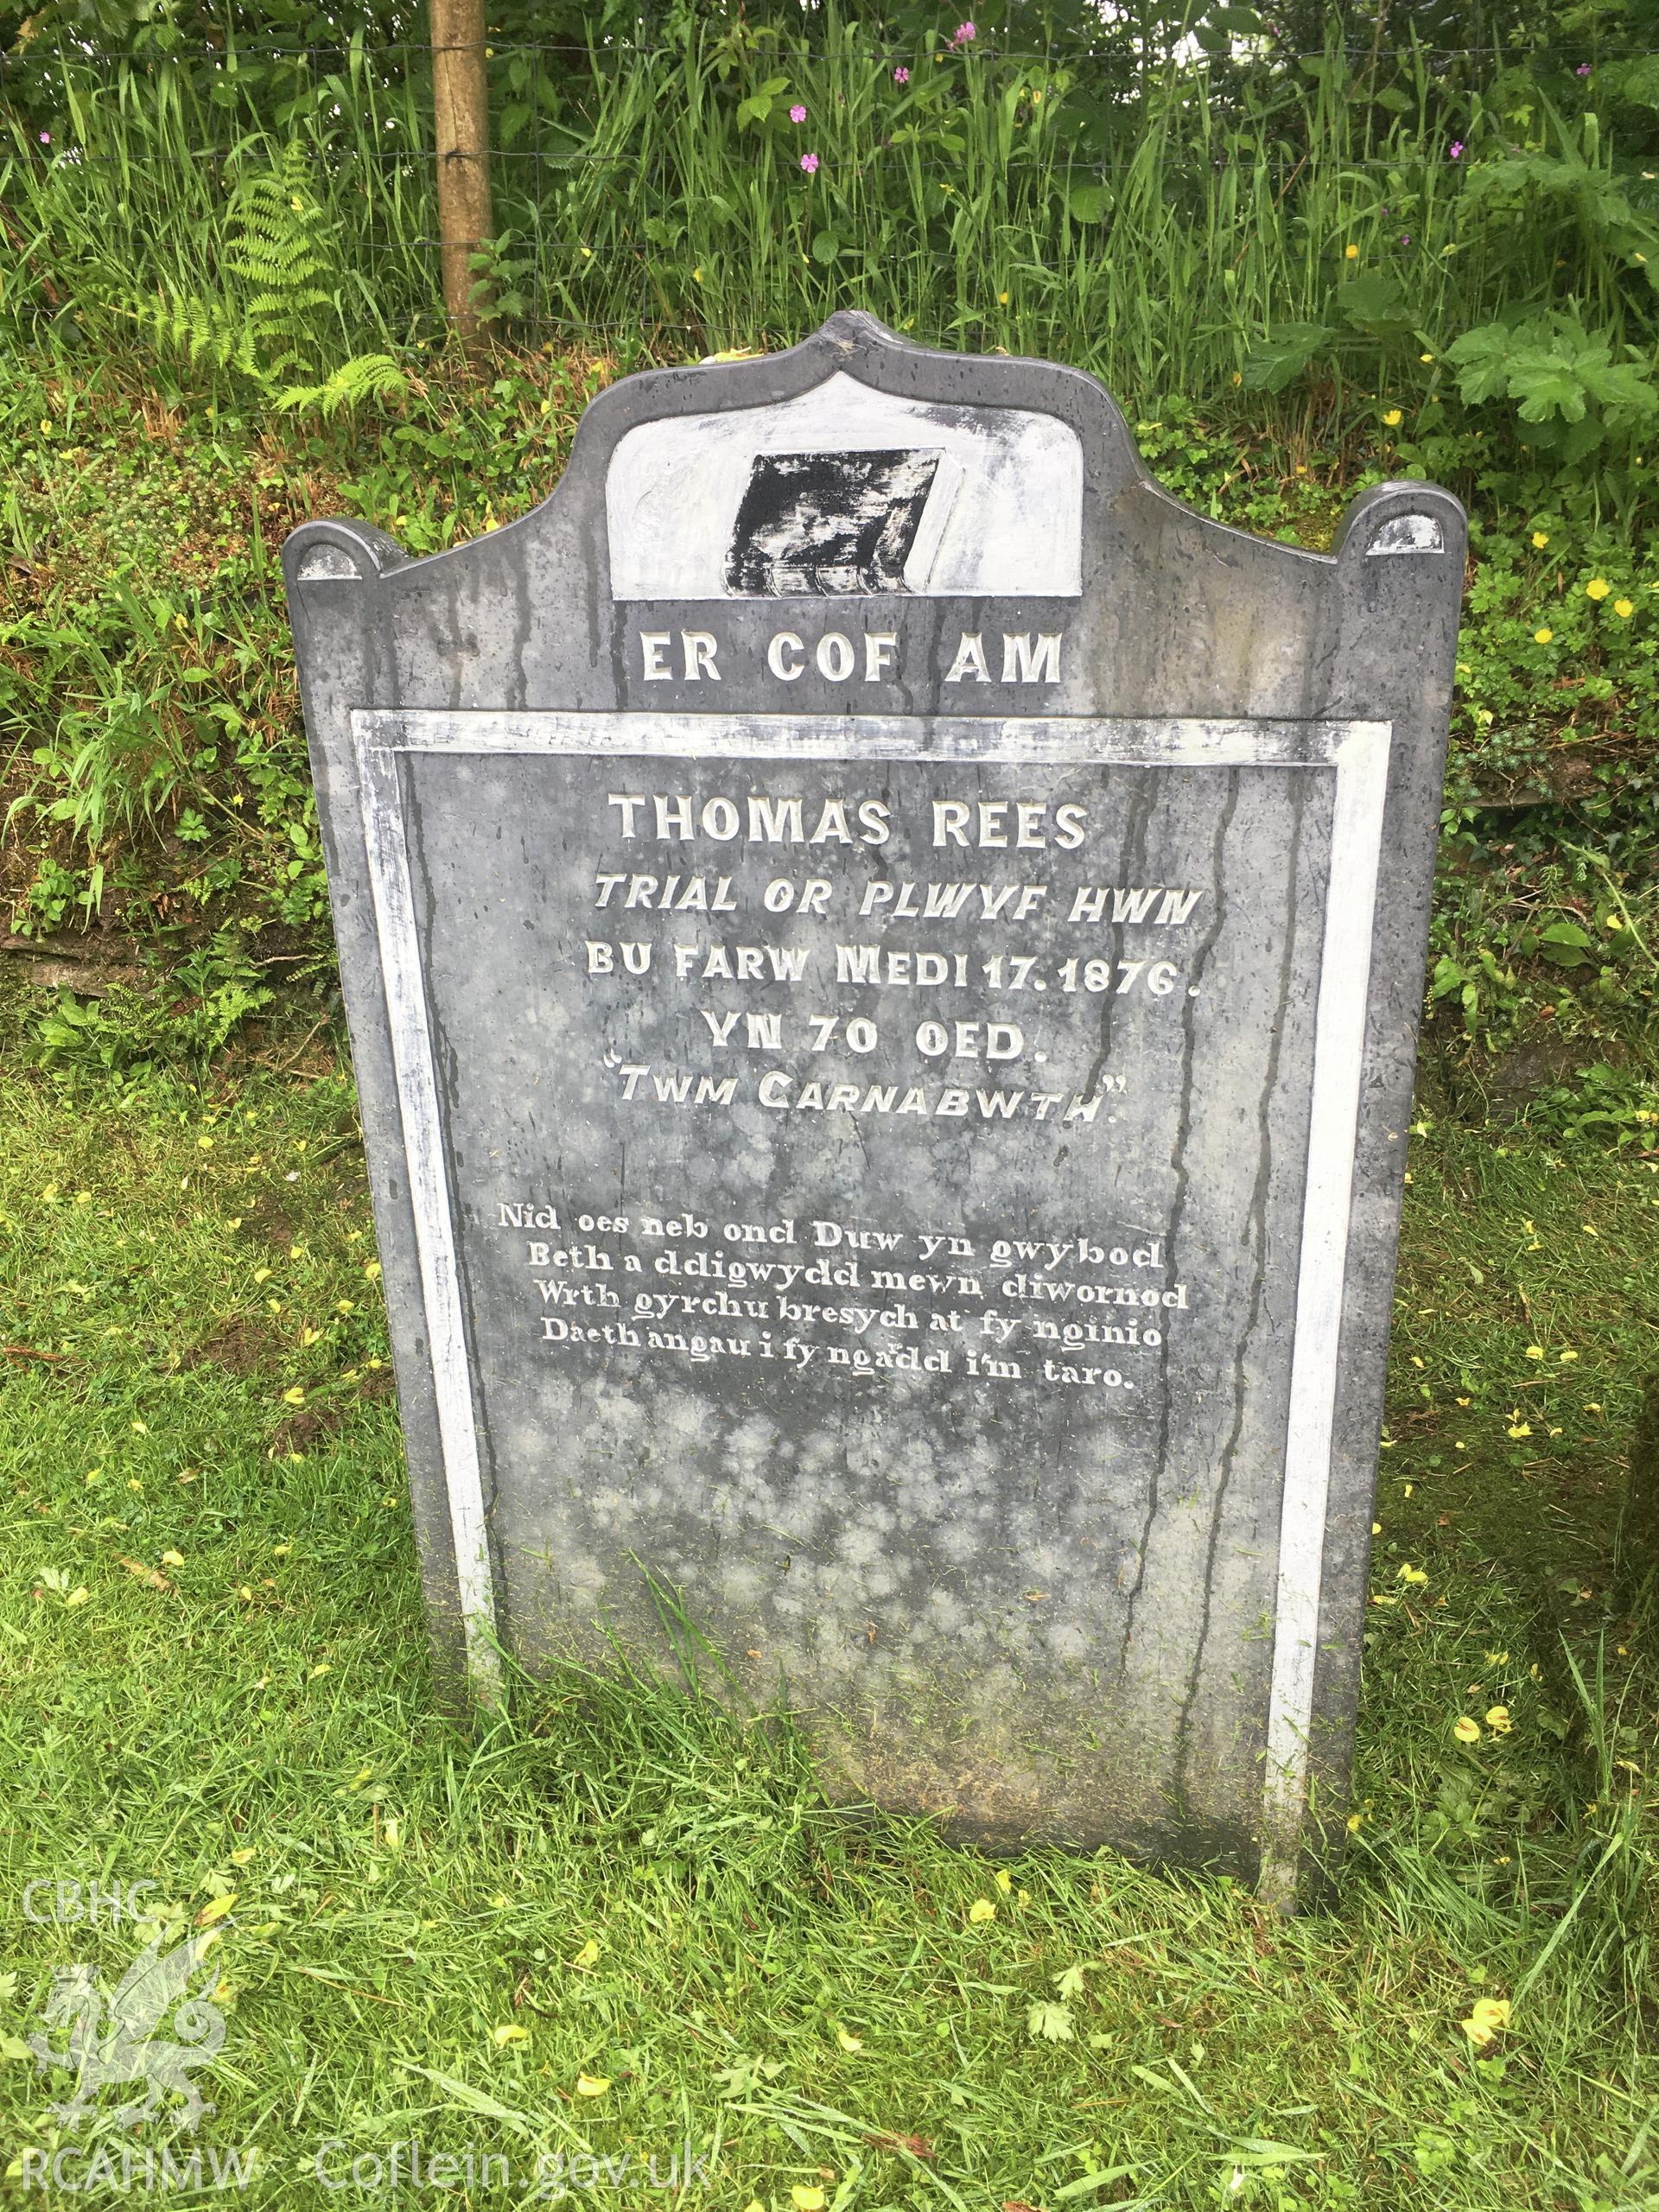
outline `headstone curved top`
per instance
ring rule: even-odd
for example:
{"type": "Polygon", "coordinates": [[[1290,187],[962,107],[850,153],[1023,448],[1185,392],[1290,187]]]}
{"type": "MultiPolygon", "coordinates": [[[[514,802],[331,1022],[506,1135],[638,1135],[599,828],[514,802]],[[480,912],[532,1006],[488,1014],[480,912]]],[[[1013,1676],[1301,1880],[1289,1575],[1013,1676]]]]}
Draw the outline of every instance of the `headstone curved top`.
{"type": "Polygon", "coordinates": [[[1465,548],[1459,503],[1425,483],[1384,483],[1357,499],[1330,556],[1247,537],[1193,512],[1154,482],[1100,384],[1064,366],[932,353],[848,313],[783,355],[630,377],[589,406],[562,482],[523,519],[422,561],[361,523],[307,523],[284,554],[377,1211],[426,1590],[440,1661],[488,1692],[503,1648],[532,1665],[626,1646],[670,1662],[663,1607],[683,1606],[738,1690],[790,1697],[840,1792],[937,1814],[957,1834],[1001,1847],[1043,1839],[1233,1866],[1289,1895],[1346,1783],[1401,1184],[1465,548]]]}

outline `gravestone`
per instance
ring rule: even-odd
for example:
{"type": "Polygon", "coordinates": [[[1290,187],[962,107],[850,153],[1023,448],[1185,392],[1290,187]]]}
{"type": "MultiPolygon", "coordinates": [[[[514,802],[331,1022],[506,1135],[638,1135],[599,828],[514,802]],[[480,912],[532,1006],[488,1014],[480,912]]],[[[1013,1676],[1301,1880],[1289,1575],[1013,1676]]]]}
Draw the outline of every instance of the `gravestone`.
{"type": "Polygon", "coordinates": [[[799,1713],[837,1794],[938,1815],[953,1834],[1000,1848],[1041,1840],[1233,1867],[1288,1895],[1342,1804],[1351,1746],[1390,1297],[1465,536],[1458,503],[1421,482],[1382,484],[1356,501],[1329,556],[1244,536],[1187,510],[1151,480],[1101,385],[1063,366],[924,351],[854,314],[778,357],[632,376],[589,407],[558,488],[524,519],[421,561],[359,523],[308,522],[286,555],[431,1624],[442,1669],[489,1694],[503,1647],[532,1668],[625,1649],[671,1668],[677,1605],[714,1648],[735,1691],[799,1713]]]}

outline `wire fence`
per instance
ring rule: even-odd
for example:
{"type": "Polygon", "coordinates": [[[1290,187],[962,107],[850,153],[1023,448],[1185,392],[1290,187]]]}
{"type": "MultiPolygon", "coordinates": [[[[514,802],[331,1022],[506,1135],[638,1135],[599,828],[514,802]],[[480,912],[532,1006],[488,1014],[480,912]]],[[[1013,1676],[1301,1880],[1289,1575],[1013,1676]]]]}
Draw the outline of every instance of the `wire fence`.
{"type": "MultiPolygon", "coordinates": [[[[487,47],[493,216],[476,261],[480,300],[515,338],[702,348],[777,342],[849,302],[938,343],[1055,353],[1154,391],[1186,372],[1212,382],[1247,372],[1251,333],[1342,321],[1337,286],[1360,264],[1402,346],[1471,320],[1503,297],[1560,297],[1586,273],[1554,214],[1502,238],[1471,236],[1459,213],[1470,156],[1505,151],[1504,124],[1468,96],[1508,69],[1544,74],[1569,130],[1597,88],[1659,59],[1647,45],[1381,47],[1335,35],[1322,48],[1197,62],[993,41],[909,52],[842,25],[834,38],[743,51],[709,36],[588,45],[533,38],[487,47]]],[[[138,321],[235,292],[242,279],[237,195],[249,176],[299,161],[319,209],[332,349],[421,347],[443,334],[430,43],[416,40],[184,40],[163,31],[100,52],[73,39],[3,56],[0,108],[12,149],[0,175],[0,222],[52,299],[98,302],[138,321]]],[[[1648,221],[1650,182],[1606,133],[1575,150],[1648,221]]],[[[1621,334],[1637,309],[1604,252],[1588,262],[1598,314],[1621,334]]]]}

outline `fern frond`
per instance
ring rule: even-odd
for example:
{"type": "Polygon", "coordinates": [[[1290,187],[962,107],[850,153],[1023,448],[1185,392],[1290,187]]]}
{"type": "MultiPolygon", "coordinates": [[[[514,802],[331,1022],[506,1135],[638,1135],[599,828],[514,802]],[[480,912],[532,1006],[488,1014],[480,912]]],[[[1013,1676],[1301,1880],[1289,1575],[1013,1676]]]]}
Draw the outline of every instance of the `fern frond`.
{"type": "Polygon", "coordinates": [[[365,397],[396,396],[408,382],[390,355],[359,355],[324,378],[317,361],[340,288],[338,259],[329,215],[314,190],[314,155],[295,140],[272,165],[240,175],[231,194],[223,261],[226,282],[223,295],[211,298],[175,294],[123,303],[123,308],[159,344],[197,365],[207,361],[241,375],[270,391],[288,378],[275,403],[286,409],[317,406],[329,415],[365,397]]]}
{"type": "Polygon", "coordinates": [[[226,262],[229,272],[245,289],[245,315],[252,342],[268,379],[290,370],[305,371],[315,352],[318,323],[332,303],[337,264],[327,213],[313,187],[313,157],[302,143],[291,141],[275,167],[249,173],[239,180],[232,203],[226,262]]]}
{"type": "Polygon", "coordinates": [[[393,358],[382,353],[353,356],[334,371],[322,383],[312,385],[291,385],[276,397],[276,404],[284,411],[308,411],[315,408],[327,416],[369,399],[384,399],[400,396],[410,389],[410,378],[393,358]]]}

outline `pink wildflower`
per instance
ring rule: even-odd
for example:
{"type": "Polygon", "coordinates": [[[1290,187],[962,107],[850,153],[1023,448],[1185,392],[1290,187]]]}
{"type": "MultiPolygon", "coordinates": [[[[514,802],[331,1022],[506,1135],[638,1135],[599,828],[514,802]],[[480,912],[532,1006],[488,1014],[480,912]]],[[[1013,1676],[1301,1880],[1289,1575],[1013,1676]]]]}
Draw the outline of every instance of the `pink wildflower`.
{"type": "Polygon", "coordinates": [[[907,83],[910,79],[911,73],[907,67],[900,66],[895,67],[893,73],[893,81],[900,85],[907,83]]]}
{"type": "Polygon", "coordinates": [[[971,21],[965,21],[958,25],[951,43],[957,46],[965,45],[977,38],[976,25],[971,21]]]}
{"type": "Polygon", "coordinates": [[[791,122],[798,124],[805,121],[807,111],[804,105],[795,104],[789,110],[789,118],[791,122]]]}
{"type": "Polygon", "coordinates": [[[820,165],[819,157],[816,153],[809,152],[800,156],[800,168],[810,175],[816,174],[820,165]]]}
{"type": "Polygon", "coordinates": [[[1462,142],[1453,141],[1449,148],[1449,158],[1454,162],[1459,160],[1465,149],[1462,142]]]}

